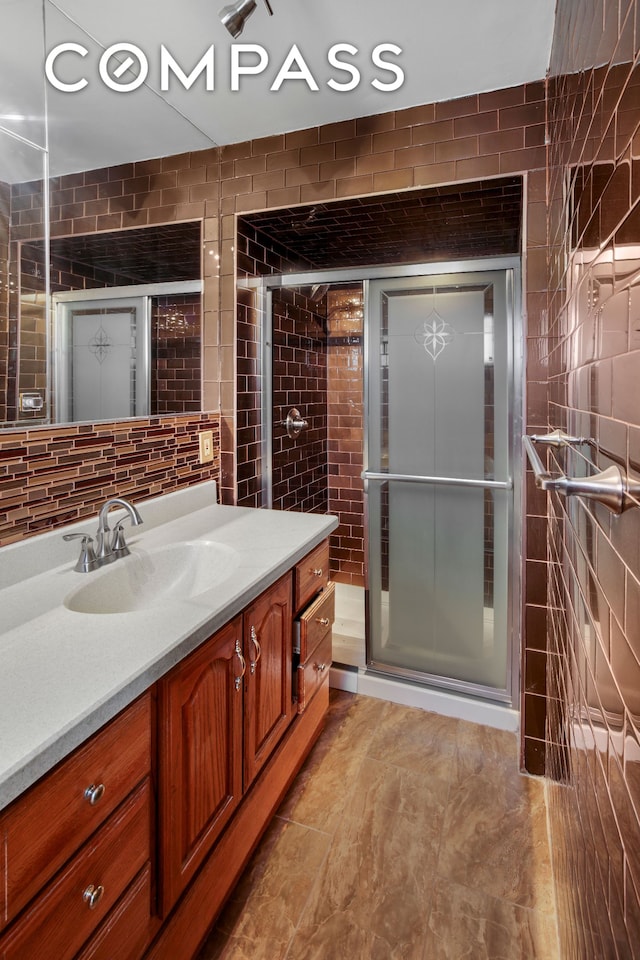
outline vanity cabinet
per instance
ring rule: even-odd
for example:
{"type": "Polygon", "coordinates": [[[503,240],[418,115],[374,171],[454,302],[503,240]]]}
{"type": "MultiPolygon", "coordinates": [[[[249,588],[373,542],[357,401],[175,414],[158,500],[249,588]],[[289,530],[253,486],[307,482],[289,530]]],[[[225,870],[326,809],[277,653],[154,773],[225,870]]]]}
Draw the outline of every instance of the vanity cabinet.
{"type": "MultiPolygon", "coordinates": [[[[50,956],[60,960],[73,958],[103,922],[114,927],[110,914],[144,868],[150,869],[153,804],[151,784],[151,696],[147,693],[29,790],[0,817],[0,832],[6,851],[4,914],[9,927],[0,938],[1,960],[26,960],[31,957],[50,956]]],[[[150,936],[151,897],[143,905],[146,941],[150,936]]],[[[122,929],[113,934],[121,937],[122,929]]]]}
{"type": "Polygon", "coordinates": [[[242,795],[243,674],[246,662],[243,651],[242,616],[236,618],[197,649],[158,683],[159,819],[161,893],[162,915],[166,914],[193,876],[237,808],[242,795]]]}
{"type": "Polygon", "coordinates": [[[241,799],[283,735],[293,716],[291,685],[292,658],[291,627],[291,574],[287,574],[258,598],[245,612],[209,639],[159,682],[159,797],[161,888],[162,914],[166,915],[201,865],[235,811],[241,799]]]}
{"type": "Polygon", "coordinates": [[[328,670],[312,669],[320,653],[330,663],[331,588],[327,585],[328,541],[323,543],[270,587],[0,814],[0,960],[177,960],[194,956],[322,728],[329,702],[328,670]],[[295,702],[294,669],[313,672],[302,684],[304,705],[295,702]],[[299,654],[294,659],[294,612],[306,625],[299,654]]]}
{"type": "Polygon", "coordinates": [[[293,716],[292,678],[292,578],[288,573],[244,612],[244,630],[246,657],[244,721],[244,783],[246,789],[262,768],[289,725],[293,716]]]}

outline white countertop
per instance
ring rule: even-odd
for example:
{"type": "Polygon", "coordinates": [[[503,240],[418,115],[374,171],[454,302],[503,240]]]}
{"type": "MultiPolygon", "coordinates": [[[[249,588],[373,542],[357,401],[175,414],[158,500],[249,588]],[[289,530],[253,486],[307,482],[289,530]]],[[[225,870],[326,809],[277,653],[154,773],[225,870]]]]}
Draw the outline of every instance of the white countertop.
{"type": "Polygon", "coordinates": [[[63,543],[61,534],[82,529],[94,534],[94,520],[59,529],[0,549],[0,810],[240,611],[332,531],[339,521],[333,516],[220,506],[215,503],[216,483],[209,482],[145,502],[136,502],[145,525],[126,529],[131,555],[92,573],[74,572],[80,542],[63,543]],[[122,613],[80,613],[66,607],[63,602],[79,588],[123,565],[153,562],[154,552],[177,542],[202,541],[223,545],[220,553],[231,558],[215,585],[188,600],[176,600],[168,596],[149,608],[122,613]]]}

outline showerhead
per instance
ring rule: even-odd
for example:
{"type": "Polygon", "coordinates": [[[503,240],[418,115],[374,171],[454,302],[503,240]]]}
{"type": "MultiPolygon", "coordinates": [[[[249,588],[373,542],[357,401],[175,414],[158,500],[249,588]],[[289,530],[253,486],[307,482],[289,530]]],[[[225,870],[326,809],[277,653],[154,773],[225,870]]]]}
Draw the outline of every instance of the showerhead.
{"type": "MultiPolygon", "coordinates": [[[[221,21],[235,40],[241,34],[248,19],[254,11],[256,7],[256,0],[236,0],[236,2],[224,7],[219,14],[221,21]]],[[[273,13],[268,0],[264,0],[270,17],[273,13]]]]}
{"type": "Polygon", "coordinates": [[[329,288],[329,284],[315,284],[311,289],[311,291],[309,299],[315,303],[321,300],[326,294],[329,288]]]}

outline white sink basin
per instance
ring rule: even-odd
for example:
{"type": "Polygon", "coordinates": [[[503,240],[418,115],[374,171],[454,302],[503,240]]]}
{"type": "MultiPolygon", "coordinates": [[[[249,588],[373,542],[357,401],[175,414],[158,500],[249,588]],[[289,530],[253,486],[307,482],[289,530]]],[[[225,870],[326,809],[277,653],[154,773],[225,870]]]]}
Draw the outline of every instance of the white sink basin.
{"type": "Polygon", "coordinates": [[[211,541],[197,541],[177,542],[148,552],[136,546],[131,546],[131,554],[94,573],[82,574],[83,583],[65,597],[64,604],[71,611],[94,614],[111,614],[137,611],[175,603],[193,598],[227,579],[239,565],[240,555],[232,547],[211,541]]]}

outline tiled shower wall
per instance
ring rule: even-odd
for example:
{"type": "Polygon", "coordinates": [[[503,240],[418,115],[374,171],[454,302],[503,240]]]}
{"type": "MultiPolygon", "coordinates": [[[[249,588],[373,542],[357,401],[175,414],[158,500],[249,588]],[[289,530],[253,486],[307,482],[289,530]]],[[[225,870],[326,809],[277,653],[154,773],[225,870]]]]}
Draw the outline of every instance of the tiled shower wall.
{"type": "Polygon", "coordinates": [[[202,331],[200,294],[172,294],[172,295],[152,297],[151,372],[151,409],[154,414],[197,412],[202,409],[201,394],[201,345],[202,331]]]}
{"type": "Polygon", "coordinates": [[[328,502],[327,479],[327,362],[326,303],[314,303],[300,288],[283,288],[272,293],[272,484],[273,506],[278,509],[326,513],[328,502]],[[290,409],[297,409],[308,425],[295,437],[288,437],[284,423],[290,409]]]}
{"type": "Polygon", "coordinates": [[[362,473],[364,464],[363,357],[363,295],[362,284],[349,288],[331,288],[327,295],[328,407],[328,509],[339,516],[340,525],[332,536],[330,558],[333,579],[359,586],[364,586],[364,509],[362,473]]]}
{"type": "MultiPolygon", "coordinates": [[[[558,5],[550,87],[550,160],[549,425],[592,439],[592,444],[578,448],[593,465],[585,467],[579,453],[563,452],[551,460],[554,468],[568,471],[605,469],[613,464],[640,473],[640,66],[638,62],[640,15],[637,2],[592,2],[563,0],[558,5]]],[[[574,960],[640,957],[640,546],[640,511],[636,506],[619,516],[583,499],[551,497],[549,508],[549,651],[547,681],[547,769],[557,782],[550,787],[551,815],[556,874],[561,898],[559,914],[563,955],[574,960]]]]}

